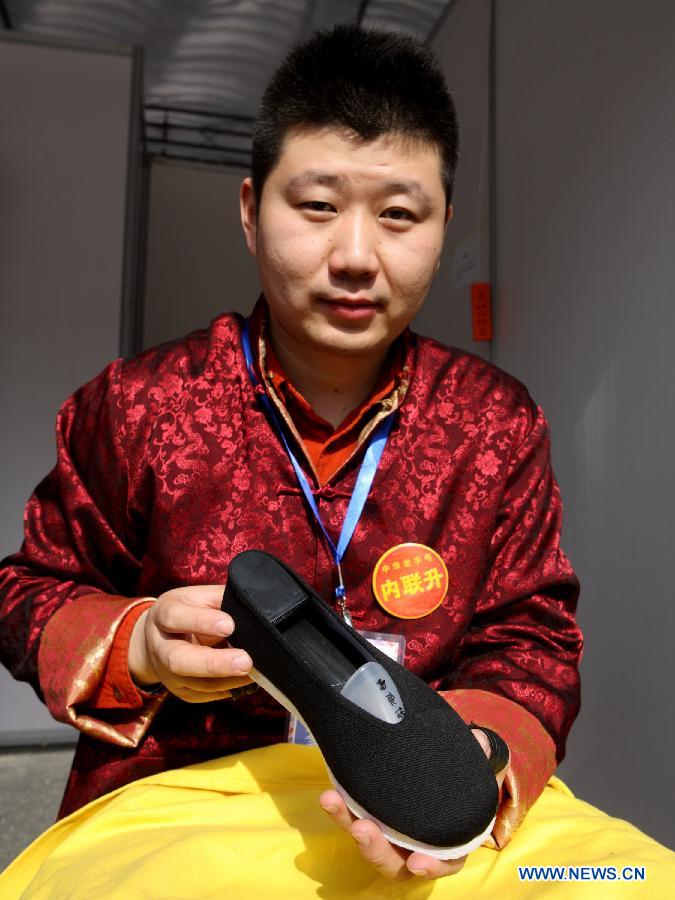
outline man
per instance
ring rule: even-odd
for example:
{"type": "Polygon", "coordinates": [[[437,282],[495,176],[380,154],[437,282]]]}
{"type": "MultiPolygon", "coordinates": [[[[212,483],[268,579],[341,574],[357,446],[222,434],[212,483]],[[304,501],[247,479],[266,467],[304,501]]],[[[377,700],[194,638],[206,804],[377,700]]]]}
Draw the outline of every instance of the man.
{"type": "MultiPolygon", "coordinates": [[[[287,58],[265,93],[254,137],[252,176],[241,184],[241,213],[247,245],[258,261],[262,294],[250,320],[254,385],[242,354],[243,323],[237,316],[222,315],[206,330],[109,366],[63,405],[57,423],[58,462],[28,502],[23,550],[5,561],[1,579],[3,657],[16,676],[31,681],[55,716],[82,731],[60,814],[138,777],[284,739],[284,711],[262,691],[250,693],[251,657],[236,648],[236,622],[219,610],[229,561],[240,550],[260,547],[282,558],[329,600],[335,596],[360,629],[404,638],[405,664],[443,694],[466,721],[494,729],[511,749],[492,846],[504,846],[562,757],[567,734],[579,707],[577,668],[582,641],[574,616],[579,584],[559,545],[561,502],[550,464],[548,424],[522,384],[480,358],[411,334],[408,327],[434,280],[452,211],[451,196],[457,157],[457,129],[452,101],[431,53],[410,38],[341,27],[310,39],[287,58]],[[341,560],[335,548],[366,450],[382,422],[392,425],[385,449],[349,545],[341,560]],[[290,453],[307,475],[321,525],[299,486],[290,453]],[[395,602],[414,598],[423,603],[410,614],[395,602]],[[264,393],[278,423],[259,401],[264,393]]],[[[334,821],[351,831],[367,860],[389,878],[418,872],[433,878],[457,871],[464,861],[444,862],[390,846],[372,821],[353,822],[338,794],[329,790],[320,801],[334,821]]],[[[475,736],[490,754],[486,734],[476,727],[475,736]]]]}

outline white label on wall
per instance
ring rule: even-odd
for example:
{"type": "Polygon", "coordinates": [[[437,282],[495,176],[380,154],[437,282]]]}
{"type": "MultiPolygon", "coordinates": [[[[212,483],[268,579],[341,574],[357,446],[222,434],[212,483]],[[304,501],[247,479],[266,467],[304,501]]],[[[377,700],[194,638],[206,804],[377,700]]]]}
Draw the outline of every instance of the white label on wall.
{"type": "Polygon", "coordinates": [[[459,289],[479,280],[479,233],[475,231],[456,245],[453,251],[453,289],[459,289]]]}

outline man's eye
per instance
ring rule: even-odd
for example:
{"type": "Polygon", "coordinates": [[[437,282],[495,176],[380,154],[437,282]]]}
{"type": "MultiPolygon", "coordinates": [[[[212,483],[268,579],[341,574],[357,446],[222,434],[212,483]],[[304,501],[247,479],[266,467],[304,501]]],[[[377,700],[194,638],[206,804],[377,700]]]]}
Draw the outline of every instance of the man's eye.
{"type": "Polygon", "coordinates": [[[305,208],[311,211],[318,212],[334,212],[334,207],[330,203],[323,201],[307,201],[300,204],[302,208],[305,208]]]}
{"type": "Polygon", "coordinates": [[[382,216],[392,219],[394,221],[398,221],[402,222],[415,220],[413,214],[407,210],[400,208],[392,208],[385,210],[382,214],[382,216]]]}

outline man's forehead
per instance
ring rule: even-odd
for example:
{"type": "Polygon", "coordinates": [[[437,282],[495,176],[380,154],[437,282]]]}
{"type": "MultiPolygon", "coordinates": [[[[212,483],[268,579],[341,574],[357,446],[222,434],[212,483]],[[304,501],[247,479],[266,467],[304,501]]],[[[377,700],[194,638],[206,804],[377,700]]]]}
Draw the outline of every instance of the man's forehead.
{"type": "Polygon", "coordinates": [[[282,172],[285,186],[289,189],[300,189],[307,186],[318,185],[345,190],[354,174],[362,175],[383,192],[408,194],[428,203],[431,199],[428,188],[434,188],[427,179],[415,177],[424,171],[424,163],[431,164],[432,177],[442,182],[442,166],[439,148],[431,142],[396,132],[388,132],[373,139],[365,139],[349,129],[325,127],[318,129],[294,129],[285,136],[277,166],[282,172]],[[325,150],[325,159],[316,159],[325,150]]]}

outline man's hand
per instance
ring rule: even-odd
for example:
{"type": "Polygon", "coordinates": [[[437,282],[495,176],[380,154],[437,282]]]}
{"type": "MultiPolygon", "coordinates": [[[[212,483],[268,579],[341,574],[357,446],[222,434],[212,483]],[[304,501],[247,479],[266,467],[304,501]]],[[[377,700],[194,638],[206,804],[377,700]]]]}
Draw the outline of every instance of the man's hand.
{"type": "MultiPolygon", "coordinates": [[[[374,822],[355,818],[348,809],[339,793],[334,790],[328,790],[322,794],[318,801],[334,822],[350,833],[359,846],[362,855],[374,868],[387,878],[397,881],[405,880],[415,875],[429,879],[434,879],[459,872],[465,864],[467,856],[454,860],[441,861],[417,851],[412,852],[391,844],[384,836],[381,830],[374,822]]],[[[481,730],[472,729],[474,735],[481,745],[489,759],[490,753],[490,746],[487,738],[481,730]]],[[[510,759],[508,765],[495,776],[500,789],[510,765],[510,759]]]]}
{"type": "Polygon", "coordinates": [[[208,702],[230,697],[230,690],[250,683],[251,658],[243,650],[215,647],[233,634],[234,626],[232,618],[220,609],[224,586],[205,585],[179,588],[165,592],[137,621],[131,636],[128,659],[130,673],[137,685],[142,686],[160,682],[175,695],[188,702],[208,702]]]}

